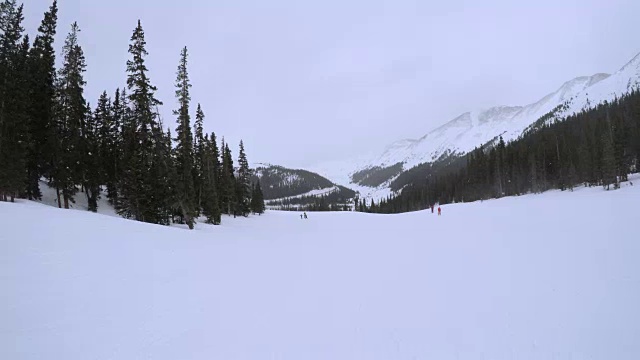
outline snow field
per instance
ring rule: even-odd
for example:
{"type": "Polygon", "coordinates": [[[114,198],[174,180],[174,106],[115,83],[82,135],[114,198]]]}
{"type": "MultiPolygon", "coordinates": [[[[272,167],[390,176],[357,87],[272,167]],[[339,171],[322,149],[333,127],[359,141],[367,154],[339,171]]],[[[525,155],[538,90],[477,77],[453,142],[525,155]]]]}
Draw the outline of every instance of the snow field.
{"type": "Polygon", "coordinates": [[[498,200],[443,206],[440,218],[429,211],[392,215],[352,213],[308,213],[309,220],[301,220],[297,212],[273,212],[244,219],[223,218],[224,226],[198,224],[195,231],[145,224],[78,210],[63,210],[31,202],[0,203],[0,289],[0,359],[505,359],[640,359],[640,243],[637,231],[640,178],[636,176],[620,190],[607,192],[599,188],[580,188],[573,193],[557,191],[498,200]]]}

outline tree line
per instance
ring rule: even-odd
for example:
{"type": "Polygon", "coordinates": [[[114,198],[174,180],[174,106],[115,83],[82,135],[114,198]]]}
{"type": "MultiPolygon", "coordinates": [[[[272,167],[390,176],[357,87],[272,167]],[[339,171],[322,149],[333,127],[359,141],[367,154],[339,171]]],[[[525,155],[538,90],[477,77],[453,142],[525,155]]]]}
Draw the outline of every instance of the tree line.
{"type": "Polygon", "coordinates": [[[618,189],[621,181],[627,181],[628,174],[639,170],[640,154],[640,90],[634,89],[624,96],[562,119],[556,119],[551,115],[543,117],[516,140],[505,143],[501,136],[495,143],[489,143],[455,160],[448,159],[446,164],[422,166],[412,173],[413,181],[404,186],[399,195],[376,202],[355,204],[357,210],[371,212],[392,213],[422,210],[438,203],[442,204],[471,201],[540,192],[551,189],[572,190],[578,186],[600,186],[607,190],[618,189]]]}
{"type": "Polygon", "coordinates": [[[203,133],[204,112],[198,103],[193,130],[191,124],[191,84],[188,73],[188,51],[186,47],[181,50],[176,75],[175,90],[177,106],[173,111],[177,124],[175,137],[164,126],[158,110],[163,103],[155,97],[157,89],[150,80],[145,60],[148,55],[143,28],[139,20],[130,40],[126,87],[116,90],[112,97],[104,90],[93,110],[84,95],[86,63],[79,37],[80,29],[77,23],[72,24],[62,49],[62,67],[56,70],[55,63],[54,38],[56,34],[58,8],[55,0],[45,14],[32,44],[23,27],[23,7],[14,0],[3,0],[0,7],[0,201],[12,201],[16,198],[41,199],[41,181],[56,190],[58,207],[69,208],[80,192],[84,192],[90,211],[97,211],[98,201],[103,194],[121,216],[145,222],[168,225],[173,222],[183,223],[193,228],[196,217],[205,216],[207,223],[221,224],[221,214],[238,216],[264,212],[264,201],[259,182],[254,185],[242,140],[239,145],[238,167],[234,166],[229,144],[222,141],[219,147],[215,133],[203,133]]]}
{"type": "Polygon", "coordinates": [[[270,209],[277,210],[306,211],[349,211],[351,202],[356,196],[356,192],[348,188],[341,186],[337,186],[337,190],[328,194],[316,195],[309,195],[295,196],[278,199],[267,200],[266,204],[270,209]]]}

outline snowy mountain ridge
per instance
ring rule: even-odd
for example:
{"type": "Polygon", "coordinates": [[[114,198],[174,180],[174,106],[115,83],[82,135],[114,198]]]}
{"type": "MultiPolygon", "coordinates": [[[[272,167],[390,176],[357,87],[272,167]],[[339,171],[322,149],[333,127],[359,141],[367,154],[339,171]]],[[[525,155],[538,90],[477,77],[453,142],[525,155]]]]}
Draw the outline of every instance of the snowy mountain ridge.
{"type": "Polygon", "coordinates": [[[388,167],[402,162],[404,171],[422,163],[431,163],[449,155],[462,155],[501,136],[507,141],[516,139],[535,122],[545,115],[555,111],[551,119],[559,119],[592,107],[625,94],[640,85],[640,53],[614,74],[597,73],[591,76],[581,76],[566,82],[555,91],[532,103],[522,106],[499,106],[464,113],[417,139],[405,139],[396,141],[385,147],[382,153],[371,156],[317,165],[313,169],[335,182],[367,193],[367,197],[382,197],[390,193],[384,184],[376,189],[363,189],[355,186],[352,176],[355,172],[378,167],[388,167]]]}

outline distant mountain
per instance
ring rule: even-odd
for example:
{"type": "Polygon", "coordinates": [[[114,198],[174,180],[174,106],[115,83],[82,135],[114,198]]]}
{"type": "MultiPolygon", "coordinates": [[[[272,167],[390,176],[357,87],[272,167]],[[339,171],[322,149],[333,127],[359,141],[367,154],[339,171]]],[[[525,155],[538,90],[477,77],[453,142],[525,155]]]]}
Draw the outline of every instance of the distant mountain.
{"type": "Polygon", "coordinates": [[[640,86],[640,53],[613,75],[601,73],[590,76],[578,77],[564,83],[560,88],[537,101],[525,106],[498,106],[483,110],[464,113],[417,139],[404,139],[391,143],[378,155],[323,164],[313,167],[314,171],[323,174],[336,183],[352,187],[360,192],[362,197],[382,198],[393,192],[390,188],[393,181],[403,173],[420,164],[428,164],[451,160],[487,143],[494,141],[501,135],[505,141],[514,139],[544,122],[550,122],[613,99],[627,93],[632,89],[640,86]],[[373,177],[376,181],[369,181],[373,177]]]}
{"type": "Polygon", "coordinates": [[[254,171],[254,182],[259,179],[267,207],[274,209],[301,209],[326,210],[341,208],[352,203],[356,194],[353,190],[337,185],[316,173],[299,169],[291,169],[280,166],[268,164],[258,164],[254,171]]]}

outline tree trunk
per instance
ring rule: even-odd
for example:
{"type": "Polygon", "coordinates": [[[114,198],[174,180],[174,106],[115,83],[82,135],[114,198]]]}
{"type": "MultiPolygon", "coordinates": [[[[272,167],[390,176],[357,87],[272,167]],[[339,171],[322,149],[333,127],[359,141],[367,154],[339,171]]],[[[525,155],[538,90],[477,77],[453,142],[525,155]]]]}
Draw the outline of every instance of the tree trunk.
{"type": "Polygon", "coordinates": [[[56,186],[56,191],[58,206],[60,208],[62,208],[61,201],[60,189],[57,187],[56,186]]]}
{"type": "Polygon", "coordinates": [[[69,199],[67,195],[64,195],[64,207],[65,209],[69,209],[69,199]]]}
{"type": "Polygon", "coordinates": [[[182,217],[183,223],[185,223],[188,225],[189,229],[193,229],[194,227],[194,225],[190,215],[188,213],[182,201],[180,203],[180,208],[182,213],[182,217]]]}

